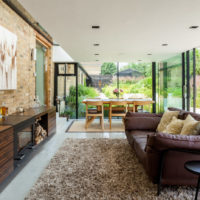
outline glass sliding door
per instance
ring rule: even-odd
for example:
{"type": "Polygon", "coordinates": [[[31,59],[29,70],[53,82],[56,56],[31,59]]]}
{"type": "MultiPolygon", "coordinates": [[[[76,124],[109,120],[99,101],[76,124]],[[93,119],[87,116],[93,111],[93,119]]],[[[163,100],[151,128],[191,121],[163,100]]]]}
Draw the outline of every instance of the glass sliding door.
{"type": "Polygon", "coordinates": [[[45,56],[46,48],[41,45],[38,42],[36,45],[36,96],[38,99],[41,105],[44,105],[45,103],[45,56]]]}
{"type": "Polygon", "coordinates": [[[189,83],[190,89],[189,87],[190,97],[190,111],[191,111],[195,112],[200,113],[200,48],[198,48],[190,50],[190,68],[190,72],[188,77],[186,77],[186,79],[188,78],[190,85],[189,83]]]}
{"type": "Polygon", "coordinates": [[[198,54],[198,49],[193,49],[188,51],[184,54],[186,55],[185,62],[185,80],[186,86],[185,93],[186,105],[186,110],[193,112],[197,112],[198,96],[197,92],[198,88],[197,81],[199,79],[198,76],[198,54]]]}
{"type": "Polygon", "coordinates": [[[68,116],[71,118],[76,118],[76,83],[75,64],[73,63],[58,63],[56,64],[55,65],[55,88],[54,97],[57,108],[58,111],[60,116],[68,116]]]}
{"type": "Polygon", "coordinates": [[[182,108],[182,59],[181,54],[179,54],[171,58],[164,60],[156,65],[158,66],[157,73],[157,85],[158,83],[157,90],[157,108],[158,112],[162,112],[166,110],[169,106],[170,107],[182,108]]]}
{"type": "Polygon", "coordinates": [[[61,116],[69,118],[80,118],[85,116],[85,105],[82,103],[83,99],[88,98],[94,98],[98,96],[99,94],[95,88],[91,87],[91,78],[83,68],[79,64],[74,62],[75,63],[55,63],[55,78],[54,85],[55,83],[54,92],[54,106],[55,104],[60,115],[61,116]]]}
{"type": "Polygon", "coordinates": [[[196,52],[196,75],[195,73],[196,79],[195,79],[196,81],[196,112],[199,113],[200,113],[200,48],[197,48],[195,52],[196,52]]]}
{"type": "Polygon", "coordinates": [[[190,93],[190,111],[195,112],[196,106],[196,99],[195,95],[196,96],[195,94],[196,90],[195,92],[196,83],[194,83],[195,81],[195,65],[194,67],[193,63],[194,65],[193,60],[194,57],[192,56],[195,56],[195,52],[193,55],[193,50],[190,50],[190,55],[189,53],[190,59],[189,57],[190,63],[190,68],[189,72],[190,70],[189,77],[190,93]]]}

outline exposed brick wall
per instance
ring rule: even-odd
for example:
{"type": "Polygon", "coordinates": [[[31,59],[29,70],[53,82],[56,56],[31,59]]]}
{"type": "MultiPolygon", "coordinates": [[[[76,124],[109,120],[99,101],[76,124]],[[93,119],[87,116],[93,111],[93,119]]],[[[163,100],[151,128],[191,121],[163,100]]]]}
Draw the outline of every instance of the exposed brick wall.
{"type": "MultiPolygon", "coordinates": [[[[35,69],[35,61],[31,61],[31,49],[36,48],[36,36],[35,32],[31,26],[29,25],[12,10],[0,0],[0,25],[6,28],[13,33],[17,35],[17,90],[4,91],[0,91],[0,107],[4,101],[9,110],[9,115],[17,110],[15,109],[20,106],[24,108],[28,108],[33,105],[33,101],[35,97],[35,75],[34,77],[35,69]]],[[[52,90],[53,89],[49,88],[49,102],[52,102],[52,90]]],[[[49,70],[49,74],[51,74],[51,70],[50,70],[52,66],[48,66],[49,70]]],[[[51,59],[51,54],[49,59],[51,59]]],[[[49,81],[52,83],[52,80],[49,81]]],[[[53,84],[48,84],[51,85],[53,84]]]]}

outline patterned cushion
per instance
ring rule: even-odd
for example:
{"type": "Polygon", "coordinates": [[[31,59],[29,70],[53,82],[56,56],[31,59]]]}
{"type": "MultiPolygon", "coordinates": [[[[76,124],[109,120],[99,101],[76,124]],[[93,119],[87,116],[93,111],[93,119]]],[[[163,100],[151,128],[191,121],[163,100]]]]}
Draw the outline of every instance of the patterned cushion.
{"type": "Polygon", "coordinates": [[[180,111],[166,111],[163,115],[159,124],[157,128],[158,133],[159,132],[163,132],[166,128],[167,126],[171,121],[174,116],[177,118],[180,111]]]}
{"type": "Polygon", "coordinates": [[[175,134],[180,134],[184,124],[184,120],[182,120],[178,119],[174,116],[171,121],[167,126],[165,130],[162,132],[166,133],[175,134]]]}
{"type": "Polygon", "coordinates": [[[184,121],[184,125],[181,132],[181,135],[199,135],[200,133],[200,121],[197,121],[189,114],[185,120],[184,121]]]}

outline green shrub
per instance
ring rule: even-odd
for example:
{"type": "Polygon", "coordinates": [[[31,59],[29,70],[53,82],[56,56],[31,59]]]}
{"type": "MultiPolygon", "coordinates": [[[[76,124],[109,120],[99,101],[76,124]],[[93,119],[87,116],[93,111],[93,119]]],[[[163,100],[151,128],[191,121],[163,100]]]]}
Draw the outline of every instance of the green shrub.
{"type": "MultiPolygon", "coordinates": [[[[98,96],[98,94],[97,90],[91,87],[84,86],[82,85],[78,85],[78,115],[80,116],[84,116],[85,112],[85,104],[82,103],[82,101],[86,98],[94,98],[98,96]]],[[[71,118],[75,118],[76,116],[76,88],[75,86],[71,86],[69,90],[69,96],[66,97],[66,107],[65,109],[66,113],[69,113],[71,118]]]]}

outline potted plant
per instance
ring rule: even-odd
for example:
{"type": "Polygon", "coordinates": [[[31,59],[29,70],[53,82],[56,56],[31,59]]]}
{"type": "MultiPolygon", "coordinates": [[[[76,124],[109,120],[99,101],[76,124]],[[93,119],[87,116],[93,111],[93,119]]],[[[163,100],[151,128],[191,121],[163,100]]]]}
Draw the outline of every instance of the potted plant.
{"type": "Polygon", "coordinates": [[[69,120],[73,113],[72,112],[70,109],[68,109],[64,111],[64,117],[65,115],[67,122],[69,120]]]}

